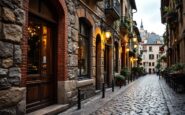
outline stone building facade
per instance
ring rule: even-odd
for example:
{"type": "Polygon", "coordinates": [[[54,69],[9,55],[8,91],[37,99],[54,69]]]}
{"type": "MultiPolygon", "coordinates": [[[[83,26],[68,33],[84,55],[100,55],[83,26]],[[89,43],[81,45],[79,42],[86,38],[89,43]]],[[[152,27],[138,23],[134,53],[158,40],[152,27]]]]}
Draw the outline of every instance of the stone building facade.
{"type": "Polygon", "coordinates": [[[136,9],[135,2],[134,0],[129,1],[125,0],[114,0],[114,4],[112,0],[74,0],[46,0],[1,0],[0,3],[0,113],[5,114],[17,114],[19,115],[27,113],[55,104],[65,104],[69,107],[76,104],[78,89],[81,90],[81,98],[86,99],[96,94],[102,87],[102,83],[105,83],[105,87],[111,87],[114,76],[115,73],[119,73],[122,67],[123,55],[124,55],[123,51],[125,47],[121,47],[124,37],[128,37],[128,33],[122,34],[120,30],[121,21],[120,20],[121,16],[130,15],[130,20],[132,23],[132,9],[136,9]],[[122,9],[129,9],[126,11],[122,9]]]}
{"type": "Polygon", "coordinates": [[[184,5],[185,7],[185,2],[182,0],[174,0],[176,1],[170,0],[161,0],[161,20],[163,24],[167,24],[166,28],[166,32],[164,33],[165,43],[167,47],[168,66],[170,66],[177,63],[185,63],[185,54],[184,50],[185,46],[185,35],[184,37],[185,29],[185,18],[183,13],[185,10],[184,5]]]}
{"type": "Polygon", "coordinates": [[[25,110],[26,100],[25,101],[26,95],[26,89],[23,87],[19,87],[21,80],[22,75],[21,73],[22,53],[21,47],[21,43],[23,36],[23,26],[25,23],[25,12],[23,9],[23,2],[18,0],[13,1],[7,0],[1,0],[0,3],[0,113],[3,114],[24,114],[25,110]]]}

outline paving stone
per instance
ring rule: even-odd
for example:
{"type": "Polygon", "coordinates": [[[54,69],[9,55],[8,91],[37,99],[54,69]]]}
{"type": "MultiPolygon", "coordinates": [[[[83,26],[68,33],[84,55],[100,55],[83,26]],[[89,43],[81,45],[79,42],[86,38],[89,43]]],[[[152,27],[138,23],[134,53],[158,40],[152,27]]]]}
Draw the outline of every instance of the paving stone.
{"type": "MultiPolygon", "coordinates": [[[[94,115],[185,115],[185,94],[177,94],[167,86],[165,84],[162,80],[161,78],[160,81],[156,75],[147,75],[147,76],[140,78],[122,92],[121,92],[103,105],[98,107],[97,109],[87,114],[94,115]],[[173,111],[169,110],[169,103],[170,101],[170,105],[173,109],[173,111]],[[166,98],[166,96],[168,97],[170,98],[166,98]]],[[[101,104],[93,103],[92,105],[92,109],[97,105],[101,104]]],[[[111,98],[111,95],[106,96],[111,98]]],[[[66,115],[66,113],[62,114],[60,115],[66,115]]]]}
{"type": "Polygon", "coordinates": [[[121,94],[104,106],[102,107],[98,110],[95,112],[101,111],[103,108],[104,112],[102,113],[105,113],[111,111],[113,112],[111,113],[115,113],[115,109],[117,113],[116,115],[120,113],[123,115],[136,115],[140,114],[145,115],[152,115],[164,113],[168,114],[168,109],[163,96],[162,91],[159,84],[158,77],[154,75],[149,75],[145,77],[144,77],[139,81],[129,88],[122,94],[121,94]],[[111,108],[113,107],[114,109],[111,108]],[[123,109],[120,109],[121,108],[123,109]]]}

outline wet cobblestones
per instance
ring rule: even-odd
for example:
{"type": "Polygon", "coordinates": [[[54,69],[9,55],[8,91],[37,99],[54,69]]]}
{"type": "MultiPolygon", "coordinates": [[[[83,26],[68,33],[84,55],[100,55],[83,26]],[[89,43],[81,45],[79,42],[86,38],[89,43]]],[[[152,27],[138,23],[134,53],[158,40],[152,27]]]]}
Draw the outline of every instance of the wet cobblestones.
{"type": "Polygon", "coordinates": [[[102,107],[96,111],[91,114],[92,115],[169,115],[169,111],[163,95],[163,93],[160,87],[159,80],[157,76],[155,75],[148,75],[138,80],[135,84],[130,87],[123,93],[119,95],[115,98],[107,103],[102,107]]]}

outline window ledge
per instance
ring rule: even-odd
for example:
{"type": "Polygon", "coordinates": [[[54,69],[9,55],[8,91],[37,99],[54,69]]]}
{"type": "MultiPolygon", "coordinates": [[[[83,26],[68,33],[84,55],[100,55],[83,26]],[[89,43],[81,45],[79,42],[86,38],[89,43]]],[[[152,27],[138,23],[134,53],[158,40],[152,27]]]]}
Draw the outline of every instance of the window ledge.
{"type": "Polygon", "coordinates": [[[94,79],[85,79],[87,80],[83,80],[77,81],[77,87],[81,87],[93,84],[94,83],[94,79]]]}

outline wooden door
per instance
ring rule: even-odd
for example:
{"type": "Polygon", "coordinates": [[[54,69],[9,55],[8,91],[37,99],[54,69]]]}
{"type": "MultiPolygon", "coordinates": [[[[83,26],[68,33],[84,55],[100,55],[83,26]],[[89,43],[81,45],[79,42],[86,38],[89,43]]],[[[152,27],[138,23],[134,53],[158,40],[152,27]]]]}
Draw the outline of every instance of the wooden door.
{"type": "Polygon", "coordinates": [[[54,43],[56,37],[55,36],[55,24],[46,21],[30,15],[29,20],[29,24],[28,31],[29,35],[28,42],[28,56],[27,61],[28,59],[27,65],[28,63],[27,70],[27,84],[26,82],[27,90],[27,112],[29,112],[49,105],[55,103],[56,93],[55,89],[56,81],[56,77],[54,73],[55,62],[53,60],[56,58],[53,56],[57,55],[55,53],[54,43]]]}
{"type": "Polygon", "coordinates": [[[104,82],[107,87],[109,87],[110,75],[110,71],[109,73],[110,69],[109,71],[110,65],[110,64],[109,60],[110,62],[109,57],[110,50],[109,46],[105,45],[104,59],[104,82]]]}
{"type": "Polygon", "coordinates": [[[97,36],[96,41],[96,90],[100,90],[101,88],[101,40],[100,36],[97,36]]]}

